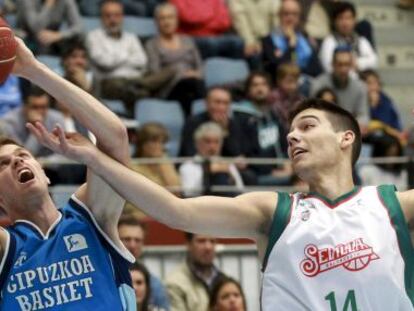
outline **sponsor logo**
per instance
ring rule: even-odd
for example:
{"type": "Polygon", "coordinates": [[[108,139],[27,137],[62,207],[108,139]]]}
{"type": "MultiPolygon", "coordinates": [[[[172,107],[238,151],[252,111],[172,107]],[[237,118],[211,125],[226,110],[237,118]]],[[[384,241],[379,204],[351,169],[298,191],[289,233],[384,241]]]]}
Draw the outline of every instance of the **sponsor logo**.
{"type": "Polygon", "coordinates": [[[337,246],[320,249],[313,244],[309,244],[304,248],[305,258],[300,264],[300,268],[303,274],[309,277],[313,277],[319,274],[342,266],[349,271],[359,271],[367,267],[372,260],[375,260],[380,258],[373,250],[370,246],[363,242],[363,238],[359,238],[344,244],[338,244],[337,246]]]}
{"type": "Polygon", "coordinates": [[[88,246],[86,240],[84,236],[80,234],[71,234],[73,235],[64,236],[64,239],[63,237],[68,252],[73,252],[81,250],[88,248],[88,246]]]}
{"type": "Polygon", "coordinates": [[[19,254],[19,256],[14,265],[14,267],[20,267],[27,259],[27,253],[23,251],[19,254]]]}

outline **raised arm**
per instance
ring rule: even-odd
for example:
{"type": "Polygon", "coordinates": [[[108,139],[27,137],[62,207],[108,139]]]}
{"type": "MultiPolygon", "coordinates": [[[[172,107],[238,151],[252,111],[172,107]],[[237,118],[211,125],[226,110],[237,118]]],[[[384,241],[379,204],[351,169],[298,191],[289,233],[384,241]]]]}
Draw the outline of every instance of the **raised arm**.
{"type": "MultiPolygon", "coordinates": [[[[95,135],[99,149],[100,149],[114,159],[126,165],[129,160],[129,151],[127,133],[125,128],[119,118],[92,96],[56,74],[51,70],[41,63],[37,61],[21,40],[18,38],[17,59],[14,69],[14,73],[27,79],[39,86],[64,105],[81,124],[88,129],[95,135]]],[[[116,226],[119,216],[122,211],[123,201],[111,188],[99,178],[88,172],[87,183],[80,188],[75,195],[89,207],[99,223],[104,227],[113,230],[116,226]]]]}

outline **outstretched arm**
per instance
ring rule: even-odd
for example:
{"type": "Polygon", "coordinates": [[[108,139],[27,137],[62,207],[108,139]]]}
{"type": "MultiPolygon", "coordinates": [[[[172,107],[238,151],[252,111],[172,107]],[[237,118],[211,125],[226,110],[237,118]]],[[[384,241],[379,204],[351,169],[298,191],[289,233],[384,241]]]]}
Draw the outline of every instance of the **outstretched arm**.
{"type": "Polygon", "coordinates": [[[122,197],[143,209],[147,214],[171,227],[182,230],[202,234],[225,237],[244,237],[257,240],[268,232],[277,201],[277,194],[273,192],[260,192],[244,194],[235,198],[228,198],[209,196],[187,199],[178,198],[160,186],[152,182],[143,176],[131,170],[107,156],[78,134],[64,134],[61,128],[56,129],[53,134],[49,134],[41,124],[37,123],[35,127],[30,124],[30,129],[43,144],[57,152],[87,165],[114,188],[122,197]]]}
{"type": "MultiPolygon", "coordinates": [[[[27,79],[39,86],[64,105],[81,124],[87,128],[96,136],[98,147],[104,152],[116,160],[126,165],[129,160],[129,151],[127,133],[125,128],[119,118],[92,96],[56,74],[46,66],[36,60],[33,55],[24,44],[22,40],[16,39],[18,43],[16,64],[13,69],[14,73],[27,79]]],[[[106,230],[111,231],[115,231],[118,219],[123,207],[123,200],[104,182],[99,177],[95,176],[88,171],[87,183],[80,188],[75,195],[89,207],[100,225],[106,230]]],[[[108,234],[112,235],[109,231],[108,234]]]]}

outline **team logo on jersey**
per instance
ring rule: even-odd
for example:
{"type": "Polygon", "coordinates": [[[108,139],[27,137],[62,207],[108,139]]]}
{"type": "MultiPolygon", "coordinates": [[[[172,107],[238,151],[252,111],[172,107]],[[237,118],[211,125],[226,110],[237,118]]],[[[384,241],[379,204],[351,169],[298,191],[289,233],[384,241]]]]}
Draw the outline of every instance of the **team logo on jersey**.
{"type": "Polygon", "coordinates": [[[359,238],[344,244],[338,244],[337,246],[320,249],[313,244],[309,244],[305,247],[304,252],[306,257],[300,264],[300,268],[303,274],[309,277],[313,277],[323,272],[343,266],[346,269],[350,271],[358,271],[367,267],[372,260],[375,260],[380,258],[373,250],[370,246],[363,242],[363,238],[359,238]]]}
{"type": "Polygon", "coordinates": [[[86,240],[84,236],[80,234],[71,234],[73,235],[68,235],[63,238],[65,242],[66,247],[68,251],[69,252],[73,252],[81,250],[88,248],[88,246],[86,240]]]}
{"type": "Polygon", "coordinates": [[[26,261],[27,257],[27,253],[23,251],[19,254],[19,256],[14,265],[15,267],[19,267],[26,261]]]}

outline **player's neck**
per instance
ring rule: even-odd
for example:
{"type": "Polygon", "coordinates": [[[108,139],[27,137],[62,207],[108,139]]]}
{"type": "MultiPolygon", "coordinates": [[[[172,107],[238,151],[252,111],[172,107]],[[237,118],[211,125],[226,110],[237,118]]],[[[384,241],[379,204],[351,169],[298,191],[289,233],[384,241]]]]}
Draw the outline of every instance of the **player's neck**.
{"type": "Polygon", "coordinates": [[[14,221],[19,220],[26,220],[31,222],[37,226],[44,234],[48,231],[52,224],[56,221],[59,216],[59,213],[53,201],[48,193],[44,195],[35,197],[27,198],[19,204],[13,210],[10,214],[10,218],[14,221]]]}
{"type": "Polygon", "coordinates": [[[353,171],[349,170],[343,174],[338,173],[332,174],[322,174],[313,179],[310,183],[310,191],[315,192],[331,200],[335,200],[344,194],[352,191],[355,186],[353,180],[352,176],[352,172],[353,171]]]}

